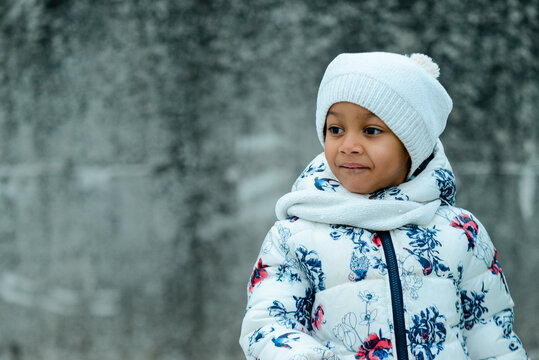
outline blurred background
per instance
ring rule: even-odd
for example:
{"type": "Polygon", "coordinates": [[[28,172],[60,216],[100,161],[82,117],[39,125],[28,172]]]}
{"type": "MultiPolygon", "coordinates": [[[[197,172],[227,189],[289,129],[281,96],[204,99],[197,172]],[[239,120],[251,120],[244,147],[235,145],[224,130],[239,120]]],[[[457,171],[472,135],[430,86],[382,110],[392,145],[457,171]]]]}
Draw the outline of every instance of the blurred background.
{"type": "Polygon", "coordinates": [[[385,51],[404,53],[422,52],[432,56],[441,68],[441,80],[454,100],[454,108],[442,139],[458,179],[457,205],[472,210],[488,229],[499,252],[516,306],[515,327],[531,357],[539,360],[539,299],[537,295],[539,267],[538,176],[539,169],[537,125],[539,111],[538,0],[360,1],[204,0],[0,0],[0,359],[134,359],[243,359],[238,339],[246,298],[246,284],[266,232],[274,221],[274,202],[289,189],[297,175],[321,149],[314,128],[315,103],[318,84],[328,63],[340,52],[385,51]]]}

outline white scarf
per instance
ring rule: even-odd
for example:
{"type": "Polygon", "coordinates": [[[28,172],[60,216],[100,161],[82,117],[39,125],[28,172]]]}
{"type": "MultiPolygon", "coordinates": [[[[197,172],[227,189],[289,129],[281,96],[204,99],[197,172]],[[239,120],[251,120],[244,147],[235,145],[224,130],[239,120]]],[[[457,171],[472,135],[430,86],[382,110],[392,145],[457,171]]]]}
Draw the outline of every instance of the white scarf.
{"type": "Polygon", "coordinates": [[[438,139],[434,152],[434,156],[426,165],[420,173],[397,186],[378,191],[372,194],[364,195],[350,192],[341,185],[331,171],[326,159],[324,153],[319,154],[307,167],[296,181],[291,192],[281,197],[276,204],[276,215],[279,220],[292,216],[321,223],[347,225],[372,230],[391,230],[408,224],[427,225],[433,218],[440,205],[453,205],[455,198],[455,181],[449,162],[445,155],[441,142],[438,139]]]}

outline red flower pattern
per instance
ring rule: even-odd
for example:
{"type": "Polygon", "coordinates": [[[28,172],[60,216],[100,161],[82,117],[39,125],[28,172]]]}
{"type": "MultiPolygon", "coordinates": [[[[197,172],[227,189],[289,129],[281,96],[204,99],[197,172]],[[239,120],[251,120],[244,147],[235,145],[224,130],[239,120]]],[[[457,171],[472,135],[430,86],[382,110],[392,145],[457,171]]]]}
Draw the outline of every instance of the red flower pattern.
{"type": "Polygon", "coordinates": [[[263,265],[261,257],[258,262],[257,266],[254,270],[250,280],[249,288],[249,292],[253,292],[252,291],[256,285],[262,281],[263,279],[268,277],[268,273],[264,269],[268,267],[267,265],[263,265]]]}
{"type": "Polygon", "coordinates": [[[325,323],[324,318],[324,309],[322,304],[321,304],[319,305],[318,305],[316,310],[313,313],[311,320],[312,325],[314,329],[321,330],[321,325],[325,323]]]}
{"type": "Polygon", "coordinates": [[[456,216],[451,223],[451,226],[456,228],[463,229],[465,233],[468,240],[468,250],[473,249],[475,246],[476,238],[478,234],[479,228],[478,230],[478,225],[469,215],[465,214],[461,214],[456,216]]]}
{"type": "Polygon", "coordinates": [[[372,242],[379,248],[382,244],[381,239],[378,233],[374,233],[372,238],[372,242]]]}
{"type": "Polygon", "coordinates": [[[507,291],[507,286],[500,263],[499,263],[497,258],[498,256],[496,248],[494,251],[494,257],[491,264],[489,268],[492,274],[500,276],[503,283],[507,291]]]}
{"type": "Polygon", "coordinates": [[[368,338],[361,346],[358,352],[355,356],[356,359],[363,360],[381,360],[386,358],[390,355],[392,355],[391,349],[392,347],[391,340],[389,339],[379,337],[378,334],[370,334],[368,338]]]}

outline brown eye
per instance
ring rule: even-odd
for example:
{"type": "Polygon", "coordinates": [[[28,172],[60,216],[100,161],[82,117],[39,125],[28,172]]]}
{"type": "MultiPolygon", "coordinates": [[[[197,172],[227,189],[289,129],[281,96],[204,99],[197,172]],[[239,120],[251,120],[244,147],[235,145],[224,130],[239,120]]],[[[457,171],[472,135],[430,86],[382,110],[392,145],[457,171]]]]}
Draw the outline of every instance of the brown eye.
{"type": "Polygon", "coordinates": [[[329,133],[331,133],[333,135],[337,135],[342,133],[344,131],[340,128],[335,126],[330,126],[328,129],[329,133]]]}
{"type": "Polygon", "coordinates": [[[368,135],[376,135],[381,133],[382,131],[380,129],[372,127],[369,127],[364,130],[364,132],[368,135]]]}

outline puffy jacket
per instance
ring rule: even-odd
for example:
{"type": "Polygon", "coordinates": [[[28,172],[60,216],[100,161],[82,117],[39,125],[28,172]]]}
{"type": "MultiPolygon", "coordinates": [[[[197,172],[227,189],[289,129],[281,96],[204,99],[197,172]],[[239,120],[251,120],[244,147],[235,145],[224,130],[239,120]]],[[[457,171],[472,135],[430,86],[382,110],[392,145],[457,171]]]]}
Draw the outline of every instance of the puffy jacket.
{"type": "Polygon", "coordinates": [[[267,234],[248,285],[248,302],[242,327],[240,343],[248,359],[302,359],[421,359],[527,359],[526,354],[519,339],[513,331],[513,303],[494,247],[484,227],[470,212],[453,206],[455,195],[454,177],[439,142],[435,154],[422,165],[418,174],[399,186],[366,196],[346,192],[331,173],[322,153],[312,161],[294,184],[293,191],[279,200],[276,211],[279,219],[267,234]]]}

